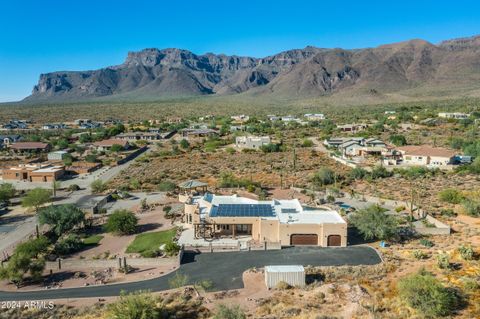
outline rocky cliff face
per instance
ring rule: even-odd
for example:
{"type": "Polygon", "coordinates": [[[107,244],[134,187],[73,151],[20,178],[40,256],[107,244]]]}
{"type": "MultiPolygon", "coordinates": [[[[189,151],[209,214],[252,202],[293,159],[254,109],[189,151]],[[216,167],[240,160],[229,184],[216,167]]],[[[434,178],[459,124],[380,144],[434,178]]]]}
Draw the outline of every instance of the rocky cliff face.
{"type": "Polygon", "coordinates": [[[322,49],[311,47],[283,52],[269,57],[260,58],[219,55],[210,53],[198,55],[186,50],[174,49],[147,49],[137,52],[130,52],[123,64],[98,70],[79,72],[54,72],[41,75],[38,83],[27,100],[74,100],[110,96],[115,96],[139,98],[146,97],[184,96],[216,94],[221,95],[242,93],[283,95],[288,96],[314,96],[329,95],[350,90],[374,90],[382,93],[393,92],[426,86],[455,86],[469,85],[480,79],[480,37],[444,41],[437,46],[422,40],[415,40],[360,50],[322,49]]]}

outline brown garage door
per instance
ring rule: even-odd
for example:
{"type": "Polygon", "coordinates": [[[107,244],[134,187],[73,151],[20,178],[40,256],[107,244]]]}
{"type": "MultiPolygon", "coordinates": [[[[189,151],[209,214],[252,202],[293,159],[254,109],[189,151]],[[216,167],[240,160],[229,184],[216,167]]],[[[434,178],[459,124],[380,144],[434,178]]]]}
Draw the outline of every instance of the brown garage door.
{"type": "Polygon", "coordinates": [[[318,236],[315,234],[292,234],[290,238],[291,238],[291,245],[318,245],[318,236]]]}
{"type": "Polygon", "coordinates": [[[328,238],[328,246],[341,246],[341,236],[339,235],[329,235],[328,238]]]}

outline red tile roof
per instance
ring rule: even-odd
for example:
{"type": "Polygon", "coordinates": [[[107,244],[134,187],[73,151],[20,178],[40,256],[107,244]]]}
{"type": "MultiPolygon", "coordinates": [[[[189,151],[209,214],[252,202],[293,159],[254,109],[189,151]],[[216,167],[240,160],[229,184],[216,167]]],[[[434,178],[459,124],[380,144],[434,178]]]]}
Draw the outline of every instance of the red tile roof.
{"type": "Polygon", "coordinates": [[[396,149],[407,155],[421,156],[440,157],[446,157],[450,158],[456,155],[458,153],[454,150],[440,147],[433,147],[426,145],[411,145],[407,146],[399,147],[396,149]]]}
{"type": "Polygon", "coordinates": [[[35,150],[39,149],[44,150],[48,148],[48,144],[47,143],[37,142],[18,142],[13,144],[9,147],[11,148],[19,150],[35,150]]]}
{"type": "Polygon", "coordinates": [[[100,141],[94,143],[95,146],[106,147],[110,147],[116,144],[117,145],[122,145],[120,146],[125,147],[128,145],[128,141],[119,139],[109,139],[100,141]]]}

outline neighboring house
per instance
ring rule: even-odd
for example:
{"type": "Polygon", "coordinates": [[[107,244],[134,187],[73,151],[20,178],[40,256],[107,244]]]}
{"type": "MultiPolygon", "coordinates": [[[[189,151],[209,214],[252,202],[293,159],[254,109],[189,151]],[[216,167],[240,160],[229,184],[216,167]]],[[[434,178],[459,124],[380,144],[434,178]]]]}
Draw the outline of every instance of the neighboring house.
{"type": "Polygon", "coordinates": [[[231,118],[234,122],[241,123],[247,122],[247,121],[251,118],[247,115],[241,114],[243,115],[237,115],[231,116],[231,118]]]}
{"type": "Polygon", "coordinates": [[[93,143],[93,145],[97,150],[102,151],[110,150],[113,145],[119,145],[125,150],[129,148],[129,142],[125,140],[117,139],[106,139],[108,140],[104,140],[93,143]]]}
{"type": "Polygon", "coordinates": [[[237,136],[236,139],[235,146],[239,148],[258,149],[259,149],[264,145],[270,144],[270,137],[268,136],[259,137],[255,136],[237,136]]]}
{"type": "Polygon", "coordinates": [[[326,118],[324,114],[318,113],[313,114],[307,113],[309,114],[304,114],[304,118],[305,117],[307,121],[318,121],[325,120],[326,118]]]}
{"type": "Polygon", "coordinates": [[[233,238],[240,236],[246,236],[257,242],[272,242],[279,243],[283,246],[296,245],[335,246],[347,246],[347,223],[336,211],[323,207],[304,207],[297,199],[260,201],[236,196],[221,196],[207,193],[202,196],[189,196],[185,202],[185,223],[194,228],[195,236],[200,237],[207,233],[214,237],[226,236],[233,238]]]}
{"type": "Polygon", "coordinates": [[[51,124],[46,124],[42,125],[42,129],[45,130],[65,129],[69,127],[65,124],[61,123],[55,123],[51,124]]]}
{"type": "Polygon", "coordinates": [[[60,150],[62,151],[56,151],[48,153],[47,158],[50,161],[63,161],[64,157],[65,159],[69,153],[66,151],[60,150]]]}
{"type": "Polygon", "coordinates": [[[20,129],[20,130],[24,129],[28,129],[29,125],[29,121],[25,120],[10,120],[9,122],[3,125],[2,124],[2,129],[7,130],[15,130],[20,129]]]}
{"type": "Polygon", "coordinates": [[[23,138],[19,135],[0,135],[0,149],[3,148],[9,147],[12,144],[20,141],[23,138]]]}
{"type": "Polygon", "coordinates": [[[129,141],[136,141],[140,140],[151,141],[157,141],[162,139],[162,137],[159,133],[145,132],[130,132],[126,133],[122,133],[114,137],[117,139],[129,141]]]}
{"type": "Polygon", "coordinates": [[[470,115],[471,114],[455,112],[451,113],[447,112],[440,112],[439,114],[438,112],[438,117],[442,118],[451,119],[467,119],[470,115]]]}
{"type": "Polygon", "coordinates": [[[454,163],[455,158],[457,151],[439,147],[433,147],[426,145],[421,145],[417,146],[413,145],[395,148],[400,152],[402,156],[401,163],[407,165],[429,166],[438,167],[444,167],[455,164],[454,163]]]}
{"type": "Polygon", "coordinates": [[[246,131],[246,126],[244,125],[231,125],[230,128],[230,132],[246,131]]]}
{"type": "Polygon", "coordinates": [[[66,167],[65,170],[70,173],[77,174],[86,174],[94,171],[100,168],[102,165],[101,163],[81,162],[73,162],[72,165],[66,167]]]}
{"type": "Polygon", "coordinates": [[[342,125],[338,125],[337,128],[338,129],[343,132],[349,132],[353,133],[365,130],[368,126],[367,124],[346,124],[342,125]]]}
{"type": "Polygon", "coordinates": [[[13,180],[33,182],[51,182],[55,181],[59,179],[63,176],[65,172],[64,167],[59,165],[41,164],[19,164],[21,165],[9,167],[2,170],[2,176],[3,180],[13,180]]]}
{"type": "Polygon", "coordinates": [[[183,137],[188,138],[208,137],[214,136],[218,135],[217,131],[216,131],[212,129],[195,129],[192,128],[188,129],[183,129],[180,131],[183,137]]]}
{"type": "Polygon", "coordinates": [[[273,115],[267,115],[268,120],[273,122],[274,121],[279,121],[281,118],[279,116],[273,115]]]}
{"type": "Polygon", "coordinates": [[[49,144],[40,142],[17,142],[10,145],[9,148],[13,151],[17,153],[34,153],[45,152],[49,150],[50,148],[49,144]]]}
{"type": "Polygon", "coordinates": [[[182,118],[180,117],[167,117],[166,122],[170,124],[177,124],[182,122],[182,118]]]}
{"type": "Polygon", "coordinates": [[[386,151],[387,145],[382,141],[378,139],[374,138],[370,138],[366,139],[361,137],[353,137],[351,138],[331,138],[324,141],[324,145],[331,148],[336,148],[341,152],[344,157],[364,157],[374,155],[380,155],[386,151]]]}

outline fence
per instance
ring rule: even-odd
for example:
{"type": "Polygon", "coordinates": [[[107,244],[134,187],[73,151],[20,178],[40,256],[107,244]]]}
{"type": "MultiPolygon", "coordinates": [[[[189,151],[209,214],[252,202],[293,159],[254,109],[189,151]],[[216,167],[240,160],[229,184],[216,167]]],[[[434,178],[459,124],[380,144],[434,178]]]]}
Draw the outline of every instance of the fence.
{"type": "Polygon", "coordinates": [[[55,261],[46,261],[46,269],[61,269],[102,268],[119,268],[125,263],[128,265],[135,267],[150,266],[154,267],[163,266],[171,266],[174,261],[172,258],[118,258],[114,259],[58,259],[55,261]]]}
{"type": "Polygon", "coordinates": [[[280,250],[282,247],[280,242],[263,242],[258,243],[248,242],[239,242],[234,244],[218,243],[209,243],[204,245],[186,246],[185,249],[186,250],[209,253],[227,251],[247,251],[270,250],[280,250]]]}

